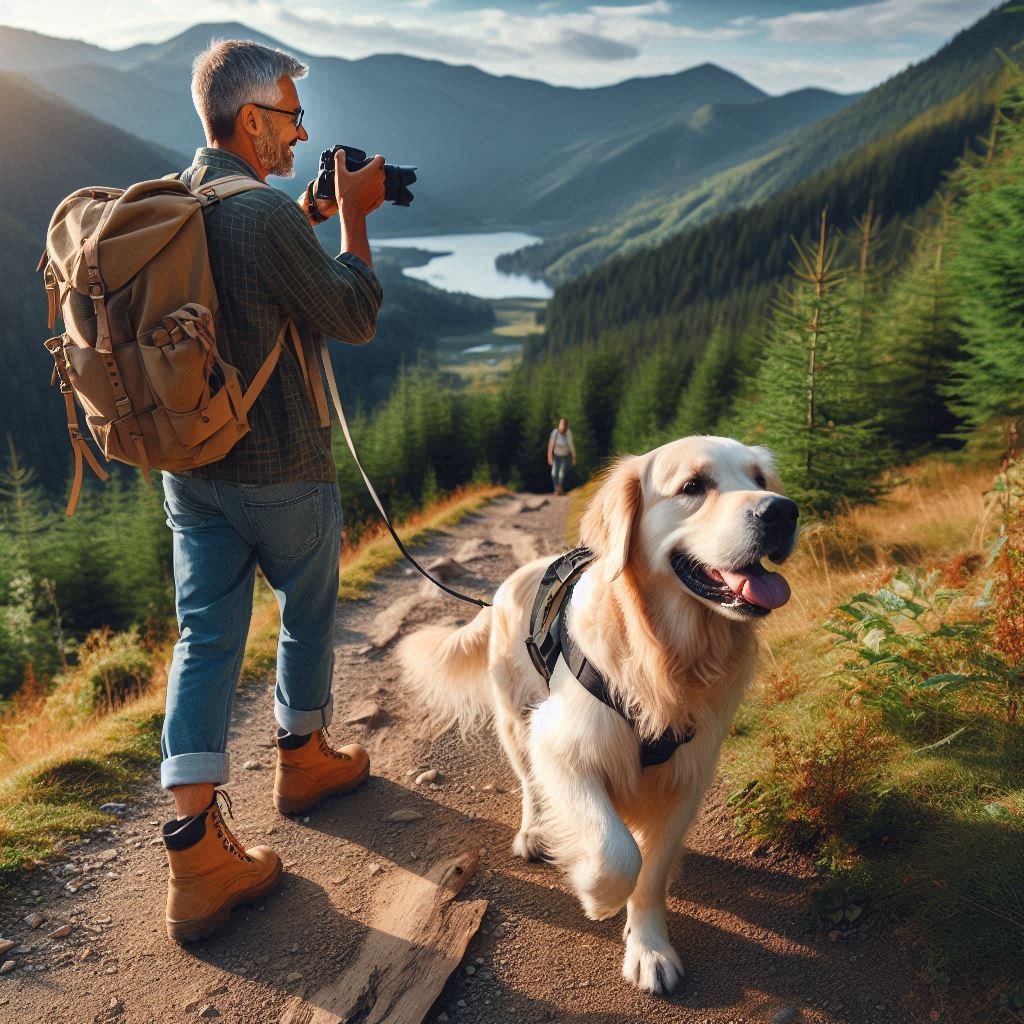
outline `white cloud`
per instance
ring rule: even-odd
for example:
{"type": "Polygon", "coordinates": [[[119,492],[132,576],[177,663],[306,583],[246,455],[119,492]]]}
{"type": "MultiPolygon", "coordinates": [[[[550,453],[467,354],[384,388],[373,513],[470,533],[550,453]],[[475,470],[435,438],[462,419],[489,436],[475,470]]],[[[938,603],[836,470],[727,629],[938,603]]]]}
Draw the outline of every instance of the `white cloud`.
{"type": "Polygon", "coordinates": [[[664,0],[656,0],[650,3],[621,7],[595,5],[588,8],[591,13],[603,17],[612,17],[622,15],[641,17],[656,15],[663,15],[672,13],[672,6],[664,0]]]}
{"type": "Polygon", "coordinates": [[[834,10],[795,12],[787,15],[759,20],[759,24],[766,28],[772,41],[788,43],[858,43],[890,40],[894,37],[912,34],[949,35],[990,11],[994,0],[882,0],[875,3],[865,4],[834,10]]]}

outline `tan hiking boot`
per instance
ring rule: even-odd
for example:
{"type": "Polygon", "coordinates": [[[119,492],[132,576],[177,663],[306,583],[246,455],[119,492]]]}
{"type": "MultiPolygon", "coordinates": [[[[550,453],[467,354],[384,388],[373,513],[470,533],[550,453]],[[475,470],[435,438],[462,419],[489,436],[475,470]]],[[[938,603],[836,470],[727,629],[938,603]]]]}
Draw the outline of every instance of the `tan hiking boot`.
{"type": "Polygon", "coordinates": [[[281,814],[297,814],[310,810],[327,797],[355,789],[368,778],[370,769],[369,755],[361,745],[353,743],[335,750],[328,742],[325,729],[321,729],[307,737],[293,736],[279,729],[277,738],[278,760],[275,779],[274,798],[275,807],[281,814]]]}
{"type": "Polygon", "coordinates": [[[281,860],[273,850],[262,846],[246,850],[228,829],[217,801],[217,794],[226,798],[230,814],[230,802],[226,794],[218,790],[209,807],[199,815],[166,823],[163,827],[163,836],[170,867],[166,916],[168,934],[176,942],[186,942],[207,937],[227,923],[231,911],[235,906],[260,900],[276,888],[282,873],[281,860]]]}

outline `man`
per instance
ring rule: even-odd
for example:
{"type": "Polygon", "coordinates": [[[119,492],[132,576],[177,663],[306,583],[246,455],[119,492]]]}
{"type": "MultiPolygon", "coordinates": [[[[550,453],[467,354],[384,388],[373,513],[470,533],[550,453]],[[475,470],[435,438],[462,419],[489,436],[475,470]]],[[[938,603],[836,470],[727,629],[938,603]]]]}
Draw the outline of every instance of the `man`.
{"type": "MultiPolygon", "coordinates": [[[[369,774],[369,757],[359,744],[334,749],[324,735],[332,716],[331,690],[341,514],[329,429],[323,429],[309,393],[309,371],[316,373],[314,342],[319,334],[362,345],[374,336],[382,292],[372,269],[365,217],[384,202],[383,158],[350,175],[339,152],[336,164],[336,202],[316,201],[309,190],[298,203],[273,188],[256,188],[215,205],[205,214],[209,256],[219,298],[218,345],[247,381],[266,358],[288,316],[294,319],[302,336],[301,352],[287,346],[250,414],[251,429],[221,462],[185,473],[164,473],[165,511],[172,531],[179,633],[168,681],[160,781],[173,792],[177,817],[162,828],[170,866],[167,931],[178,942],[203,937],[225,924],[232,906],[261,898],[275,887],[281,875],[281,859],[267,847],[246,850],[225,825],[214,788],[228,780],[227,734],[233,698],[243,658],[257,565],[276,591],[281,611],[275,711],[278,726],[274,803],[283,814],[308,810],[326,797],[359,786],[369,774]],[[341,222],[341,254],[333,259],[320,247],[309,224],[337,214],[341,222]]],[[[183,177],[197,185],[228,175],[291,176],[296,143],[307,140],[295,83],[308,69],[288,54],[249,42],[218,41],[196,59],[191,90],[208,141],[183,177]]]]}
{"type": "Polygon", "coordinates": [[[570,458],[572,465],[576,465],[576,454],[571,432],[568,428],[568,421],[564,417],[559,420],[557,428],[553,430],[549,438],[547,454],[547,460],[551,470],[554,493],[558,495],[565,495],[564,485],[566,473],[570,458]]]}

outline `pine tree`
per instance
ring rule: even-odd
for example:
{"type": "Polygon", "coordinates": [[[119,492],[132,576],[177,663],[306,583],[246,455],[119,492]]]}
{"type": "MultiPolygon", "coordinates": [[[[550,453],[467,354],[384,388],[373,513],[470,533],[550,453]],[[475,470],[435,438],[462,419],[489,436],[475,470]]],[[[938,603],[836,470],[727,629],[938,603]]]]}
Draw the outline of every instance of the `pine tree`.
{"type": "Polygon", "coordinates": [[[727,413],[727,409],[738,383],[738,368],[737,359],[739,340],[734,334],[719,330],[714,334],[681,395],[669,431],[672,439],[699,434],[714,434],[718,424],[727,413]]]}
{"type": "Polygon", "coordinates": [[[1004,99],[985,160],[971,164],[966,161],[956,181],[963,194],[950,240],[952,253],[948,268],[963,337],[963,358],[956,368],[954,383],[947,389],[951,409],[972,425],[981,425],[993,417],[1019,414],[1024,408],[1024,261],[1020,256],[1024,249],[1024,72],[1018,66],[1004,99]]]}
{"type": "Polygon", "coordinates": [[[612,438],[612,450],[616,453],[642,453],[664,442],[667,432],[666,425],[674,414],[684,377],[681,360],[671,347],[663,345],[641,361],[629,381],[619,407],[612,438]]]}
{"type": "Polygon", "coordinates": [[[961,422],[950,410],[943,394],[961,346],[946,268],[951,209],[950,197],[941,195],[937,198],[935,225],[917,232],[917,246],[882,304],[868,339],[869,349],[881,354],[881,420],[885,433],[904,452],[910,455],[946,444],[961,422]]]}
{"type": "Polygon", "coordinates": [[[739,421],[748,441],[765,444],[775,452],[780,472],[790,494],[818,516],[832,513],[846,501],[855,502],[874,499],[882,490],[878,479],[886,461],[878,430],[863,418],[864,398],[855,343],[856,326],[844,304],[842,272],[833,268],[838,243],[827,238],[826,212],[822,210],[818,244],[809,251],[797,244],[798,264],[792,289],[778,301],[769,327],[765,351],[751,388],[756,401],[747,404],[739,421]]]}

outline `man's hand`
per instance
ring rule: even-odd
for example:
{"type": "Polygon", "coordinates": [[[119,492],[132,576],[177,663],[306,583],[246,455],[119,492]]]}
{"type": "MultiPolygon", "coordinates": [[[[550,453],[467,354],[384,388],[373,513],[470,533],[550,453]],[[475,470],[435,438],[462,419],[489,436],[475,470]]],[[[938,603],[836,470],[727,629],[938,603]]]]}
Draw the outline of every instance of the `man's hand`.
{"type": "Polygon", "coordinates": [[[351,215],[366,217],[384,203],[384,157],[377,154],[367,166],[355,172],[348,172],[345,163],[345,150],[339,149],[335,155],[335,184],[337,209],[341,211],[342,216],[351,215]]]}
{"type": "Polygon", "coordinates": [[[317,197],[315,193],[315,184],[312,189],[308,189],[299,197],[298,202],[307,218],[314,227],[338,213],[338,206],[335,200],[317,197]],[[310,203],[314,204],[319,217],[315,218],[311,216],[310,203]]]}

